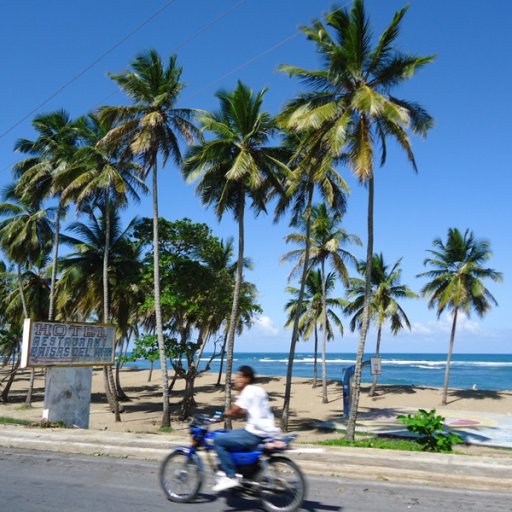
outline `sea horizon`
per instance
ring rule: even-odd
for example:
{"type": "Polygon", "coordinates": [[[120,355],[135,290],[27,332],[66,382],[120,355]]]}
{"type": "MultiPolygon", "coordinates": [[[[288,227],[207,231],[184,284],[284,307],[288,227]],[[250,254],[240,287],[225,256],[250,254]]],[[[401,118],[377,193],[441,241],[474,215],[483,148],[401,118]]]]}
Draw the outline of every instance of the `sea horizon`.
{"type": "MultiPolygon", "coordinates": [[[[473,389],[495,391],[505,391],[512,390],[512,354],[458,353],[452,355],[449,387],[456,389],[473,389]]],[[[432,387],[443,387],[447,355],[443,353],[410,353],[385,352],[381,354],[382,373],[379,377],[379,384],[410,385],[432,387]]],[[[288,363],[288,352],[251,352],[235,351],[233,361],[234,371],[238,367],[246,364],[252,366],[258,375],[282,377],[286,375],[288,363]]],[[[328,352],[326,356],[327,376],[328,380],[342,380],[344,370],[355,363],[356,352],[328,352]]],[[[295,353],[292,377],[313,378],[314,353],[309,351],[295,353]]],[[[139,368],[150,368],[150,362],[143,360],[127,363],[127,366],[139,368]]],[[[210,372],[218,372],[220,368],[220,358],[215,358],[210,363],[210,372]]],[[[363,382],[372,381],[369,365],[363,369],[363,382]]],[[[205,352],[200,362],[200,368],[204,368],[213,354],[205,352]]],[[[317,376],[321,379],[321,354],[318,358],[317,376]]],[[[369,360],[375,354],[366,353],[363,360],[369,360]]],[[[159,363],[155,362],[155,368],[159,368],[159,363]]]]}

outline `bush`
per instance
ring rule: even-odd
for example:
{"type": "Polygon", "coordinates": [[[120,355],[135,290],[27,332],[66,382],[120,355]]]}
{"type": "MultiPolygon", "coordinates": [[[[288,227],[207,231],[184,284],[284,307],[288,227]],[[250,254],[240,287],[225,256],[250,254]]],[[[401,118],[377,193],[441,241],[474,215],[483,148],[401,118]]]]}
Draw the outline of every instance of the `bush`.
{"type": "Polygon", "coordinates": [[[401,422],[406,425],[408,430],[413,433],[418,435],[417,442],[422,445],[424,451],[439,452],[451,452],[454,444],[462,443],[463,439],[458,435],[445,429],[444,424],[445,418],[436,414],[435,410],[428,411],[421,409],[414,415],[401,415],[396,418],[401,422]]]}

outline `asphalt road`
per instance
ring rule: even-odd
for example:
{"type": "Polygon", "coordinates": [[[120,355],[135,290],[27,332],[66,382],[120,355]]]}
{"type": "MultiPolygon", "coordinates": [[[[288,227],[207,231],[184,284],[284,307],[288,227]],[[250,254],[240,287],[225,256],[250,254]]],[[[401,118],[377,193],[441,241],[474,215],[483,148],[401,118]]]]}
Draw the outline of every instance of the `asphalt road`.
{"type": "MultiPolygon", "coordinates": [[[[148,511],[189,512],[259,511],[257,502],[248,499],[236,498],[224,494],[217,496],[205,487],[198,501],[192,504],[177,504],[167,501],[158,484],[158,462],[30,451],[16,449],[0,448],[0,511],[24,512],[54,512],[58,510],[65,512],[144,512],[148,511]]],[[[399,485],[388,482],[365,482],[360,480],[308,477],[308,493],[302,511],[353,512],[397,512],[401,511],[424,512],[438,511],[451,512],[512,512],[512,488],[503,493],[479,492],[399,485]]]]}

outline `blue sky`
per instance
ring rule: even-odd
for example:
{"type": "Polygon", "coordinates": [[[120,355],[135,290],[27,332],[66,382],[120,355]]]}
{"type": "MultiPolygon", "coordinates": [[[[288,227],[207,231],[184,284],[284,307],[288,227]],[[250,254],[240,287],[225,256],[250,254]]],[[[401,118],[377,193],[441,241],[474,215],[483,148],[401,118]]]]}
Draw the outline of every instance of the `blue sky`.
{"type": "MultiPolygon", "coordinates": [[[[122,104],[128,101],[105,74],[124,70],[138,53],[153,47],[164,57],[176,52],[186,85],[179,106],[214,110],[218,106],[214,93],[220,88],[233,88],[239,78],[256,90],[268,87],[264,108],[274,114],[302,88],[299,83],[276,71],[279,64],[293,64],[313,69],[320,65],[313,46],[296,28],[329,11],[333,2],[317,0],[153,0],[149,1],[119,0],[78,2],[21,0],[1,3],[0,12],[3,22],[0,51],[3,72],[0,87],[0,187],[11,181],[10,166],[19,158],[12,150],[16,138],[33,136],[30,124],[33,109],[41,113],[63,108],[76,117],[105,104],[122,104]]],[[[417,291],[424,282],[414,277],[425,269],[422,263],[434,237],[445,237],[448,227],[471,228],[477,237],[491,240],[494,256],[489,265],[505,274],[503,284],[488,283],[500,305],[483,318],[473,317],[460,321],[455,348],[456,352],[489,352],[506,353],[510,352],[512,293],[508,272],[511,251],[510,150],[511,134],[510,69],[509,62],[512,45],[508,36],[512,5],[508,0],[496,0],[488,4],[475,0],[411,0],[399,41],[400,48],[410,53],[438,55],[435,61],[395,94],[422,103],[435,118],[435,126],[426,140],[412,140],[420,172],[416,175],[402,154],[392,148],[386,166],[376,173],[375,247],[391,263],[403,256],[403,281],[417,291]]],[[[289,248],[282,239],[289,231],[286,219],[274,226],[271,216],[247,217],[246,254],[254,260],[255,269],[246,277],[257,284],[264,313],[253,329],[236,342],[238,351],[288,351],[291,333],[283,328],[289,266],[278,261],[289,248]]],[[[414,330],[394,337],[385,332],[383,352],[446,352],[451,318],[445,317],[438,321],[423,299],[404,303],[414,330]]],[[[178,170],[170,165],[160,173],[161,215],[171,219],[186,217],[209,224],[219,237],[236,236],[237,228],[227,215],[219,224],[212,213],[202,207],[192,185],[185,184],[178,170]]],[[[366,191],[342,168],[352,190],[344,222],[347,231],[366,237],[366,191]]],[[[366,0],[375,34],[379,34],[405,2],[401,0],[366,0]]],[[[357,336],[347,332],[328,345],[331,352],[350,352],[356,349],[357,336]]],[[[150,197],[128,210],[125,215],[151,216],[150,197]]],[[[369,333],[366,349],[373,350],[374,332],[369,333]]],[[[311,351],[312,343],[301,343],[297,350],[311,351]]],[[[362,258],[364,249],[354,248],[354,253],[362,258]]]]}

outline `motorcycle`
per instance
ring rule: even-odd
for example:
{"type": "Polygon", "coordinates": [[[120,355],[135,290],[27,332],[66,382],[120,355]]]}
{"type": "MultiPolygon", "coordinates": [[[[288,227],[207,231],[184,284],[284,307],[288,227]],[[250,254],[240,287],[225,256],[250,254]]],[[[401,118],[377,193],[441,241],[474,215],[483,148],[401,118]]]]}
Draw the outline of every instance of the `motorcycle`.
{"type": "MultiPolygon", "coordinates": [[[[282,438],[273,438],[263,439],[261,444],[253,451],[231,453],[237,472],[241,476],[240,485],[230,491],[238,495],[257,498],[267,512],[293,512],[301,506],[305,497],[306,487],[304,475],[296,463],[282,454],[297,435],[289,435],[282,438]]],[[[209,431],[210,425],[222,419],[222,413],[217,413],[212,417],[205,415],[195,415],[188,428],[192,439],[191,445],[178,447],[172,450],[161,463],[159,475],[161,487],[169,500],[179,503],[191,502],[197,497],[207,477],[207,468],[198,454],[201,451],[205,452],[209,470],[214,473],[219,469],[214,450],[214,439],[227,431],[223,430],[209,431]]]]}

